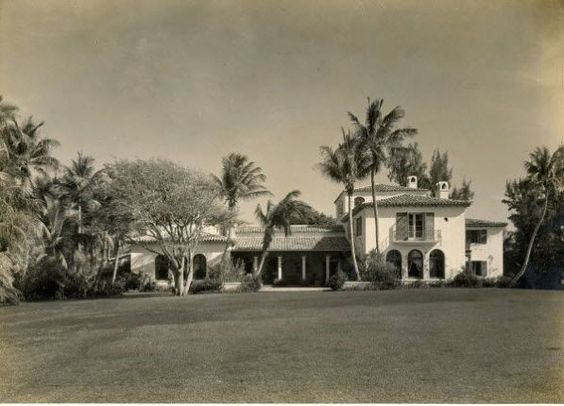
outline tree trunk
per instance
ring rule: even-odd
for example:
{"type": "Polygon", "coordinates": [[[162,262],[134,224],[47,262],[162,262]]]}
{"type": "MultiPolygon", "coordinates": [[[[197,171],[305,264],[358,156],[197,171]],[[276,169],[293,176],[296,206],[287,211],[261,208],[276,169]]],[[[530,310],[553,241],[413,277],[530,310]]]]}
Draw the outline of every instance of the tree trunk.
{"type": "Polygon", "coordinates": [[[223,264],[228,250],[232,233],[232,228],[231,225],[228,229],[227,234],[227,239],[222,255],[221,259],[221,263],[223,264]]]}
{"type": "Polygon", "coordinates": [[[375,248],[377,253],[379,254],[380,253],[379,244],[379,219],[378,206],[376,198],[375,185],[375,170],[371,168],[371,189],[373,201],[373,210],[375,221],[375,233],[376,243],[375,248]]]}
{"type": "Polygon", "coordinates": [[[257,271],[253,270],[253,274],[254,278],[258,278],[261,274],[262,270],[264,266],[265,261],[268,254],[267,248],[262,252],[261,257],[261,258],[258,269],[256,270],[257,271]]]}
{"type": "Polygon", "coordinates": [[[192,282],[193,278],[193,269],[191,262],[192,262],[191,257],[191,253],[190,255],[190,259],[185,257],[183,261],[186,263],[185,267],[187,275],[184,288],[182,292],[182,296],[186,296],[189,292],[190,286],[192,282]]]}
{"type": "Polygon", "coordinates": [[[181,296],[183,291],[184,283],[184,263],[182,263],[180,267],[180,268],[177,269],[175,277],[175,293],[177,296],[181,296]]]}
{"type": "Polygon", "coordinates": [[[350,238],[351,251],[353,262],[354,270],[358,281],[360,281],[360,275],[356,258],[356,255],[354,239],[355,238],[353,228],[352,209],[351,205],[352,199],[352,194],[348,194],[348,218],[350,238]]]}
{"type": "Polygon", "coordinates": [[[77,219],[78,221],[78,234],[81,234],[82,232],[82,209],[80,203],[78,205],[77,219]]]}
{"type": "Polygon", "coordinates": [[[113,271],[111,284],[113,285],[115,282],[119,265],[119,256],[120,244],[119,240],[116,240],[116,243],[115,258],[113,271]]]}
{"type": "Polygon", "coordinates": [[[542,223],[546,214],[548,204],[549,196],[548,190],[546,190],[545,195],[545,200],[543,210],[540,218],[534,229],[529,242],[524,262],[520,270],[513,278],[510,283],[511,287],[515,286],[519,279],[525,274],[530,258],[536,237],[542,223]]]}

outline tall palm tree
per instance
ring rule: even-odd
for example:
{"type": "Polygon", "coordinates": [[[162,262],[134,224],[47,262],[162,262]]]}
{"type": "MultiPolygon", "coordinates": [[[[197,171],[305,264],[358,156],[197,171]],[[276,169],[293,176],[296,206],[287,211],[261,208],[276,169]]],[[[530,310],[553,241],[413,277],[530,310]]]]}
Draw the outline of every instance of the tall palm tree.
{"type": "Polygon", "coordinates": [[[306,210],[311,208],[304,201],[296,200],[301,194],[300,190],[295,190],[288,193],[279,203],[275,204],[269,200],[266,207],[266,212],[263,211],[260,205],[257,205],[255,212],[256,217],[264,228],[264,232],[261,257],[258,269],[254,275],[255,279],[259,277],[262,271],[268,252],[271,243],[276,229],[283,229],[286,237],[291,234],[291,225],[290,223],[292,218],[302,218],[306,210]]]}
{"type": "MultiPolygon", "coordinates": [[[[222,159],[222,169],[220,177],[213,175],[214,180],[219,186],[221,193],[225,200],[229,211],[234,219],[239,201],[243,200],[247,200],[271,194],[263,184],[266,179],[261,167],[256,166],[255,162],[249,161],[247,156],[237,153],[231,153],[222,159]]],[[[227,251],[232,230],[231,226],[228,226],[227,235],[228,239],[223,254],[223,258],[227,251]]]]}
{"type": "Polygon", "coordinates": [[[523,264],[520,270],[510,282],[513,287],[524,274],[528,266],[536,237],[546,215],[551,193],[561,192],[564,187],[564,145],[561,145],[551,154],[547,147],[538,147],[529,155],[530,159],[524,163],[528,179],[539,187],[544,195],[543,206],[540,217],[534,229],[530,239],[523,264]]]}
{"type": "Polygon", "coordinates": [[[381,170],[382,165],[386,164],[393,150],[399,148],[403,142],[404,138],[414,136],[418,131],[414,128],[409,127],[403,128],[396,128],[398,123],[405,115],[404,111],[399,105],[386,114],[382,112],[383,99],[376,99],[371,102],[369,97],[366,113],[365,124],[361,123],[357,116],[350,112],[348,114],[355,128],[355,136],[358,137],[363,149],[367,156],[364,167],[361,170],[360,177],[370,176],[375,226],[376,250],[379,254],[379,225],[378,204],[376,199],[375,182],[375,176],[381,170]]]}
{"type": "Polygon", "coordinates": [[[10,169],[14,177],[20,180],[23,186],[30,190],[32,186],[33,178],[38,174],[46,174],[48,170],[57,168],[58,162],[51,154],[52,149],[60,144],[54,139],[40,137],[39,130],[44,123],[35,124],[30,116],[21,127],[15,119],[8,125],[2,127],[0,133],[4,147],[4,158],[10,162],[10,169]]]}
{"type": "Polygon", "coordinates": [[[96,171],[94,167],[94,159],[79,152],[76,160],[72,160],[70,166],[65,168],[63,176],[60,183],[60,187],[64,196],[68,198],[77,211],[77,216],[78,234],[82,234],[83,230],[83,221],[84,211],[96,208],[100,205],[93,195],[96,184],[101,178],[102,170],[96,171]]]}
{"type": "Polygon", "coordinates": [[[358,140],[342,130],[343,136],[343,142],[334,150],[328,146],[321,146],[322,162],[318,164],[322,174],[332,181],[343,185],[348,198],[348,221],[351,251],[354,269],[357,279],[360,280],[360,275],[356,258],[356,253],[354,239],[352,212],[352,198],[354,191],[355,184],[361,175],[363,170],[366,166],[366,154],[362,153],[361,145],[358,140]]]}

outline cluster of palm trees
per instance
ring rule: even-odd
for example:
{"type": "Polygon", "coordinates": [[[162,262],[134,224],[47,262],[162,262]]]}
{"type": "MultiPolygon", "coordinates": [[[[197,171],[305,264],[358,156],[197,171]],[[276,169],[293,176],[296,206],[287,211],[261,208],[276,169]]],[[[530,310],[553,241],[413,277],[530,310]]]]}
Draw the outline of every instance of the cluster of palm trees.
{"type": "Polygon", "coordinates": [[[383,99],[369,100],[364,123],[353,113],[348,113],[353,129],[346,131],[342,128],[342,142],[335,148],[328,146],[321,146],[322,161],[318,164],[322,174],[332,181],[343,185],[348,201],[348,231],[350,239],[353,266],[357,279],[360,280],[360,274],[357,261],[353,233],[352,210],[352,198],[356,183],[369,177],[371,185],[375,226],[376,252],[380,252],[379,246],[378,207],[375,188],[375,177],[385,165],[389,164],[390,160],[396,152],[404,150],[402,145],[404,140],[417,134],[417,129],[409,127],[398,128],[399,123],[405,115],[405,111],[398,105],[387,113],[382,112],[383,99]]]}
{"type": "MultiPolygon", "coordinates": [[[[236,212],[240,201],[271,195],[273,195],[264,185],[266,178],[261,167],[258,166],[246,156],[239,153],[232,153],[222,159],[222,168],[220,176],[213,176],[224,198],[228,209],[232,214],[231,218],[236,219],[236,212]]],[[[288,193],[281,201],[275,204],[270,199],[266,205],[266,212],[261,208],[260,204],[256,206],[255,215],[260,224],[264,227],[264,233],[261,256],[258,269],[254,270],[254,278],[258,280],[262,272],[274,234],[277,229],[283,229],[286,236],[291,235],[291,222],[296,219],[302,219],[311,207],[304,202],[297,199],[301,193],[297,189],[288,193]]],[[[228,225],[227,232],[228,239],[223,254],[224,258],[229,245],[229,240],[236,221],[228,225]]]]}
{"type": "Polygon", "coordinates": [[[34,264],[49,260],[70,272],[90,273],[108,261],[110,251],[120,234],[116,232],[116,225],[108,217],[108,206],[101,203],[109,201],[103,185],[106,179],[102,171],[95,171],[93,158],[80,154],[65,168],[51,155],[53,148],[58,145],[57,141],[42,136],[40,132],[43,123],[35,123],[31,117],[20,124],[17,117],[18,109],[0,99],[0,302],[18,302],[18,293],[13,284],[15,274],[22,280],[27,272],[34,264]]]}

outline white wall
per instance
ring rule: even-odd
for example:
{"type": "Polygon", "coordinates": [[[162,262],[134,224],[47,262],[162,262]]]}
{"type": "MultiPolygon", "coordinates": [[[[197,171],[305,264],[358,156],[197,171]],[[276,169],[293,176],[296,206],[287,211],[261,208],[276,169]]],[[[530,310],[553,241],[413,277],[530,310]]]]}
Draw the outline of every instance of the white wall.
{"type": "Polygon", "coordinates": [[[487,272],[486,277],[497,277],[503,275],[503,227],[494,227],[476,228],[468,228],[468,230],[474,230],[487,229],[487,243],[483,244],[473,243],[468,245],[471,251],[470,258],[471,261],[487,261],[487,272]]]}
{"type": "MultiPolygon", "coordinates": [[[[386,254],[389,249],[397,249],[402,255],[402,277],[407,278],[407,254],[413,249],[418,249],[424,254],[424,275],[427,280],[429,273],[429,253],[434,249],[440,249],[445,255],[445,278],[450,279],[463,269],[466,260],[465,255],[465,207],[440,207],[410,208],[400,207],[396,208],[382,207],[379,211],[379,235],[380,251],[386,254]],[[434,212],[434,229],[441,232],[441,237],[437,243],[423,242],[419,241],[399,242],[391,242],[391,230],[395,227],[397,212],[424,213],[434,212]]],[[[376,247],[374,216],[372,208],[366,208],[354,217],[363,216],[363,236],[355,238],[355,243],[362,247],[364,254],[376,247]]]]}
{"type": "MultiPolygon", "coordinates": [[[[131,245],[131,268],[132,272],[146,275],[154,281],[155,276],[155,262],[156,254],[146,249],[140,245],[131,245]]],[[[207,243],[205,242],[200,244],[194,251],[192,255],[203,254],[206,258],[208,268],[221,260],[221,256],[226,245],[222,243],[207,243]]],[[[156,251],[161,252],[161,251],[156,243],[151,243],[150,248],[156,251]]]]}

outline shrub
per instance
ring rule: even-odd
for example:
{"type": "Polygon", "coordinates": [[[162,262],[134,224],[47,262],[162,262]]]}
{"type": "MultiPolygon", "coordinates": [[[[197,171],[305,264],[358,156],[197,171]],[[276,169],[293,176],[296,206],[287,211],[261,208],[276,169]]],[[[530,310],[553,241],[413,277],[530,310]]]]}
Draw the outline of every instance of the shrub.
{"type": "Polygon", "coordinates": [[[512,278],[511,276],[507,276],[503,275],[503,276],[498,277],[496,281],[496,287],[501,288],[509,288],[512,278]]]}
{"type": "Polygon", "coordinates": [[[458,287],[466,287],[477,288],[482,287],[482,279],[473,274],[470,270],[465,270],[457,274],[449,284],[449,286],[458,287]]]}
{"type": "Polygon", "coordinates": [[[378,289],[392,289],[397,288],[401,284],[399,272],[392,264],[387,263],[382,255],[377,253],[374,249],[364,258],[361,276],[362,280],[370,282],[378,289]]]}
{"type": "Polygon", "coordinates": [[[280,279],[279,280],[278,278],[273,281],[273,286],[278,287],[288,286],[287,285],[287,281],[282,278],[280,279]]]}
{"type": "Polygon", "coordinates": [[[250,274],[245,274],[242,279],[241,282],[241,286],[240,288],[241,292],[257,292],[262,286],[262,284],[259,278],[254,277],[254,275],[250,274]]]}
{"type": "Polygon", "coordinates": [[[328,286],[334,291],[342,289],[342,288],[344,284],[347,280],[347,276],[343,271],[339,270],[338,272],[330,277],[328,282],[328,286]]]}
{"type": "Polygon", "coordinates": [[[208,273],[210,279],[219,280],[223,282],[237,282],[241,281],[246,273],[244,261],[239,260],[235,265],[229,258],[225,258],[223,261],[210,267],[208,273]]]}
{"type": "Polygon", "coordinates": [[[67,277],[66,271],[60,262],[46,257],[29,267],[26,273],[20,277],[15,282],[15,286],[21,291],[24,298],[29,301],[38,300],[60,299],[64,297],[64,287],[67,277]]]}
{"type": "Polygon", "coordinates": [[[193,281],[190,287],[190,291],[195,294],[203,292],[217,292],[221,290],[223,284],[220,280],[214,279],[206,279],[202,280],[197,280],[193,281]]]}

